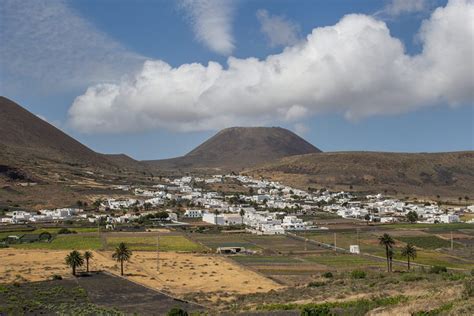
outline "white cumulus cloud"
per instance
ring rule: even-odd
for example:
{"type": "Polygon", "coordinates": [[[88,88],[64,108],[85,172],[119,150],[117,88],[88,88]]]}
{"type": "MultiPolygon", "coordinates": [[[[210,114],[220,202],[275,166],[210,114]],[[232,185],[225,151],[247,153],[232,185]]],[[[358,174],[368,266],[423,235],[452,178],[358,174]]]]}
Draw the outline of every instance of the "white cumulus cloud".
{"type": "Polygon", "coordinates": [[[234,9],[234,5],[233,0],[181,0],[181,6],[186,12],[195,34],[196,39],[200,42],[205,45],[211,50],[219,54],[226,55],[230,55],[234,49],[234,40],[232,32],[232,25],[234,9]]]}
{"type": "Polygon", "coordinates": [[[257,17],[261,25],[261,32],[265,35],[269,42],[272,47],[279,46],[284,46],[293,45],[297,43],[299,39],[299,26],[295,23],[289,20],[284,17],[275,15],[271,15],[265,10],[257,10],[257,17]]]}
{"type": "Polygon", "coordinates": [[[422,52],[414,56],[407,54],[401,41],[391,36],[388,27],[384,22],[369,16],[352,14],[343,17],[336,25],[316,28],[302,41],[262,60],[254,58],[241,59],[230,57],[225,66],[212,62],[206,64],[184,64],[175,68],[160,60],[148,60],[137,74],[124,79],[119,84],[100,84],[89,87],[85,93],[75,99],[69,111],[69,123],[75,128],[84,132],[112,132],[135,131],[160,128],[182,131],[212,130],[233,125],[259,125],[286,122],[297,124],[312,115],[330,112],[343,114],[347,119],[358,119],[370,116],[396,114],[411,111],[424,107],[442,104],[472,104],[474,97],[474,44],[474,0],[452,0],[446,6],[436,9],[430,18],[423,23],[418,36],[423,47],[422,52]]]}

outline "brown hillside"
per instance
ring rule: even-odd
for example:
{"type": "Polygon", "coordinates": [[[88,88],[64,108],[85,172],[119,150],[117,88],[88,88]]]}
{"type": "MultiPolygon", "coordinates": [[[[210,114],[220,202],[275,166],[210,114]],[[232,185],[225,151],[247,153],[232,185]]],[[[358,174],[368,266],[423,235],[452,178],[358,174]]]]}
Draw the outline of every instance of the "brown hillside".
{"type": "Polygon", "coordinates": [[[0,139],[0,144],[3,148],[16,156],[27,157],[37,157],[66,162],[97,166],[97,165],[106,166],[111,163],[99,154],[90,149],[64,133],[55,127],[31,113],[14,102],[4,97],[0,97],[0,139]]]}
{"type": "Polygon", "coordinates": [[[163,160],[147,161],[146,163],[153,167],[163,169],[182,169],[205,168],[240,169],[253,166],[270,161],[274,161],[280,158],[289,156],[320,152],[320,150],[309,143],[289,130],[278,127],[232,127],[221,131],[183,157],[163,160]]]}
{"type": "Polygon", "coordinates": [[[474,151],[465,152],[437,153],[391,153],[369,152],[336,152],[304,155],[284,158],[276,162],[267,164],[248,171],[254,175],[262,175],[304,188],[311,187],[319,188],[324,187],[346,190],[381,192],[387,191],[392,194],[437,195],[448,195],[456,197],[474,196],[474,151]]]}

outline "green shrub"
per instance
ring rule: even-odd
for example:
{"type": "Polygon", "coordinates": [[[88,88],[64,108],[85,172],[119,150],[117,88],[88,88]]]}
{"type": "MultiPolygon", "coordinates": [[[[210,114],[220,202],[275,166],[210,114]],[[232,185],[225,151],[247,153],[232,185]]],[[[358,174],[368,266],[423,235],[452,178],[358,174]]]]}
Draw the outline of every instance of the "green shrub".
{"type": "Polygon", "coordinates": [[[471,276],[474,276],[474,269],[472,269],[471,272],[471,276]]]}
{"type": "Polygon", "coordinates": [[[308,282],[308,287],[320,287],[326,285],[326,283],[324,282],[317,281],[313,281],[309,283],[308,282]]]}
{"type": "Polygon", "coordinates": [[[441,266],[435,265],[437,266],[432,266],[429,271],[429,273],[438,274],[447,272],[447,268],[445,266],[441,266]]]}
{"type": "Polygon", "coordinates": [[[324,306],[310,307],[306,307],[303,309],[302,310],[300,315],[303,316],[328,316],[332,315],[330,308],[328,306],[322,305],[324,306]]]}
{"type": "Polygon", "coordinates": [[[62,276],[55,274],[50,278],[53,280],[62,280],[62,276]]]}
{"type": "Polygon", "coordinates": [[[188,316],[188,313],[184,310],[180,308],[174,307],[166,314],[169,316],[188,316]]]}
{"type": "Polygon", "coordinates": [[[411,274],[406,274],[401,277],[402,282],[403,281],[406,282],[410,282],[419,281],[425,279],[423,276],[411,274]]]}
{"type": "MultiPolygon", "coordinates": [[[[333,278],[333,274],[330,272],[325,272],[322,276],[326,278],[333,278]]],[[[474,273],[474,270],[473,271],[474,273]]]]}
{"type": "Polygon", "coordinates": [[[74,234],[78,232],[71,230],[70,230],[67,228],[60,228],[62,229],[58,230],[58,234],[74,234]]]}
{"type": "Polygon", "coordinates": [[[366,272],[361,270],[355,270],[351,272],[351,278],[356,279],[365,279],[366,277],[366,272]]]}
{"type": "Polygon", "coordinates": [[[465,275],[460,273],[447,273],[443,275],[443,279],[451,281],[455,281],[462,280],[465,278],[465,275]]]}
{"type": "Polygon", "coordinates": [[[471,279],[464,282],[464,287],[463,296],[466,298],[474,297],[474,280],[471,279]]]}

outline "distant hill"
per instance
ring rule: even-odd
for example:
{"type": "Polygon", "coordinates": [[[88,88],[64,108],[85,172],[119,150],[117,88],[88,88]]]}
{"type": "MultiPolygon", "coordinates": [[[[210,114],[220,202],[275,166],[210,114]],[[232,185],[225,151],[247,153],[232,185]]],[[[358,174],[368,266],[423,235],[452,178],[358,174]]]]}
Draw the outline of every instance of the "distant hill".
{"type": "Polygon", "coordinates": [[[243,168],[254,166],[269,161],[274,161],[280,158],[289,156],[321,152],[320,150],[297,135],[286,129],[278,127],[233,127],[222,130],[187,154],[181,157],[170,159],[149,161],[145,161],[150,167],[167,170],[184,169],[215,168],[231,170],[237,171],[243,168]]]}
{"type": "Polygon", "coordinates": [[[269,163],[247,171],[251,174],[264,176],[283,181],[305,189],[309,187],[319,188],[324,187],[346,190],[383,192],[386,190],[391,194],[423,195],[432,197],[437,195],[459,197],[474,197],[474,151],[464,152],[432,153],[393,153],[371,152],[334,152],[287,157],[275,162],[269,163]]]}

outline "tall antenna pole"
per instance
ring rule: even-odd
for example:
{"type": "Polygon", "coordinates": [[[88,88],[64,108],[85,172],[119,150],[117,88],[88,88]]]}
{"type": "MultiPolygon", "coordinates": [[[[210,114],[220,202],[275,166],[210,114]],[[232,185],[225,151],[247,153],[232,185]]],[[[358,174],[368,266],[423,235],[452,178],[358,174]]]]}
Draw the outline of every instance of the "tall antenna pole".
{"type": "Polygon", "coordinates": [[[160,269],[159,254],[159,236],[160,236],[158,232],[157,239],[157,269],[158,273],[160,269]]]}
{"type": "Polygon", "coordinates": [[[451,249],[452,251],[454,247],[453,246],[453,234],[451,230],[451,249]]]}

